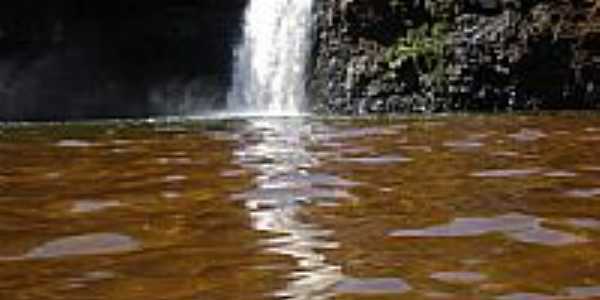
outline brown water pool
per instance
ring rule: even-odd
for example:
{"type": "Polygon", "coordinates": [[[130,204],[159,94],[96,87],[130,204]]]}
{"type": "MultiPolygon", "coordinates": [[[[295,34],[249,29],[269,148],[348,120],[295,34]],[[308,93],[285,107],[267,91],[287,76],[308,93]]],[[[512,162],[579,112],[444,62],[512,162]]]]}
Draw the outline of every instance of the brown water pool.
{"type": "Polygon", "coordinates": [[[373,119],[276,118],[270,119],[154,121],[118,121],[98,123],[45,124],[4,124],[0,129],[0,299],[198,299],[486,299],[513,300],[600,299],[600,115],[594,112],[534,115],[462,115],[373,119]]]}

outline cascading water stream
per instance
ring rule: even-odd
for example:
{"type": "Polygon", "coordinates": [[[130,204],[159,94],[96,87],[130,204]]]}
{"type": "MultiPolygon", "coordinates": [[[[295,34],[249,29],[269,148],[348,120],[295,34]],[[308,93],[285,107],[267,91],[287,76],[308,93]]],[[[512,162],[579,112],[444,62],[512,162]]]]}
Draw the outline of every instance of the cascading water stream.
{"type": "Polygon", "coordinates": [[[313,0],[251,0],[245,14],[243,38],[235,53],[236,57],[233,73],[233,85],[228,97],[228,111],[234,113],[264,115],[296,115],[302,112],[306,105],[306,78],[307,62],[312,46],[313,0]]]}

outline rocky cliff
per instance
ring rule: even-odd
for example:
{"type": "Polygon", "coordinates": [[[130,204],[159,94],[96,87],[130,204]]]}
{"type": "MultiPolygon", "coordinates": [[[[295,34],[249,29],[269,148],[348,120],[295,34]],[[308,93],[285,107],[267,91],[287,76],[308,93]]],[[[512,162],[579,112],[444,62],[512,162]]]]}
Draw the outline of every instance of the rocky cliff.
{"type": "Polygon", "coordinates": [[[586,0],[563,1],[509,0],[439,0],[320,0],[317,10],[318,27],[313,79],[310,85],[315,101],[315,109],[322,112],[348,114],[458,110],[577,109],[598,108],[600,103],[600,1],[586,0]]]}

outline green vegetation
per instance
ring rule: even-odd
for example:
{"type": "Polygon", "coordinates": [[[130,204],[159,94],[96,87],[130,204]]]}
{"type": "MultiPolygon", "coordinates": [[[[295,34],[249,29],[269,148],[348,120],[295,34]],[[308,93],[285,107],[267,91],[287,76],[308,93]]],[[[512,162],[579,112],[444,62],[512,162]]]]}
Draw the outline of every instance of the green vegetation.
{"type": "MultiPolygon", "coordinates": [[[[426,1],[420,12],[407,16],[410,20],[409,24],[411,23],[416,25],[410,26],[403,30],[393,46],[389,48],[386,54],[386,62],[391,70],[397,69],[409,64],[420,73],[428,74],[433,84],[439,87],[444,85],[446,81],[445,71],[447,63],[445,58],[448,52],[448,39],[455,13],[456,0],[447,0],[443,1],[426,1]]],[[[396,11],[406,11],[409,2],[400,0],[390,0],[390,6],[396,11]]]]}
{"type": "Polygon", "coordinates": [[[426,65],[429,69],[433,64],[435,60],[441,58],[445,51],[445,41],[447,33],[447,25],[444,23],[435,23],[432,27],[428,24],[424,24],[417,28],[407,30],[406,35],[398,39],[397,43],[388,50],[387,59],[390,63],[399,59],[424,57],[426,60],[426,65]]]}
{"type": "Polygon", "coordinates": [[[416,28],[407,30],[406,35],[401,37],[397,40],[396,44],[391,47],[386,54],[386,60],[390,69],[394,69],[403,65],[407,62],[412,63],[417,70],[430,74],[432,79],[437,86],[442,85],[445,81],[445,61],[444,57],[447,52],[447,41],[449,29],[447,22],[436,22],[431,25],[427,22],[416,28]]]}

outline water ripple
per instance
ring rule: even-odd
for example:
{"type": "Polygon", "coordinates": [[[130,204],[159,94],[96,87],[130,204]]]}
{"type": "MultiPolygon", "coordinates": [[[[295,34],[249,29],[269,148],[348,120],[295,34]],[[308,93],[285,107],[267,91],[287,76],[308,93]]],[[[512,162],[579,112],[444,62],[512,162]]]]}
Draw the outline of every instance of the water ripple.
{"type": "MultiPolygon", "coordinates": [[[[308,126],[301,120],[277,120],[253,120],[248,125],[247,132],[259,133],[259,136],[252,136],[251,140],[240,140],[240,147],[234,152],[238,163],[250,173],[255,175],[255,187],[233,196],[235,200],[243,201],[250,215],[255,230],[277,234],[278,237],[266,239],[262,243],[268,252],[289,256],[297,261],[298,267],[290,276],[286,288],[275,292],[275,296],[285,298],[301,300],[328,299],[328,290],[335,284],[344,278],[340,266],[329,264],[323,254],[318,250],[339,248],[339,243],[330,240],[331,231],[303,221],[298,218],[298,210],[303,204],[312,202],[321,203],[342,199],[354,198],[348,189],[359,184],[330,174],[308,171],[321,163],[316,155],[308,150],[311,143],[315,143],[317,138],[312,133],[314,127],[308,126]]],[[[320,139],[329,139],[329,135],[320,135],[320,139]]]]}
{"type": "Polygon", "coordinates": [[[334,288],[335,293],[340,294],[401,294],[412,290],[411,286],[401,279],[395,278],[364,278],[360,279],[356,278],[347,278],[337,284],[334,288]]]}
{"type": "Polygon", "coordinates": [[[82,235],[63,237],[47,242],[29,251],[22,256],[10,258],[4,258],[1,260],[17,260],[40,259],[47,259],[74,256],[105,255],[116,254],[138,250],[141,246],[139,242],[129,236],[116,233],[91,233],[82,235]]]}
{"type": "Polygon", "coordinates": [[[489,278],[485,275],[480,273],[472,272],[439,272],[431,275],[430,278],[443,282],[453,284],[469,284],[482,282],[487,280],[489,278]]]}
{"type": "Polygon", "coordinates": [[[540,169],[497,169],[474,172],[470,174],[472,177],[485,178],[505,178],[522,177],[526,177],[540,173],[540,169]]]}
{"type": "Polygon", "coordinates": [[[393,231],[390,235],[394,237],[435,238],[446,237],[475,237],[493,233],[503,233],[506,237],[521,242],[549,246],[562,246],[577,243],[587,242],[588,240],[573,234],[551,229],[543,228],[542,223],[545,219],[516,213],[487,218],[458,218],[448,224],[429,227],[424,229],[410,230],[399,230],[393,231]]]}

